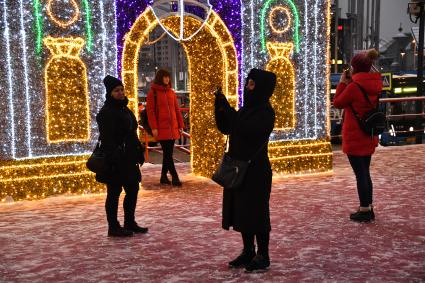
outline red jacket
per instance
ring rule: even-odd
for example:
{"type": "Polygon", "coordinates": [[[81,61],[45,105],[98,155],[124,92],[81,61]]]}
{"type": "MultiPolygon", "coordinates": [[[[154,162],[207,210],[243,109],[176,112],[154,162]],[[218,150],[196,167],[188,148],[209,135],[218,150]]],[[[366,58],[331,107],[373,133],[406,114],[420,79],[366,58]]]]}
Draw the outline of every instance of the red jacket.
{"type": "MultiPolygon", "coordinates": [[[[351,104],[361,118],[367,112],[372,110],[372,106],[368,103],[359,87],[354,82],[347,85],[344,83],[339,83],[336,90],[336,94],[334,98],[333,105],[337,108],[344,109],[344,119],[342,133],[343,152],[348,155],[361,156],[367,156],[373,154],[378,143],[378,136],[372,137],[362,131],[350,107],[351,104]]],[[[381,73],[357,73],[352,76],[353,81],[362,86],[368,94],[369,99],[372,103],[374,108],[377,105],[379,96],[382,90],[381,73]]]]}
{"type": "Polygon", "coordinates": [[[184,129],[184,123],[175,92],[169,87],[159,85],[152,83],[151,88],[147,96],[147,106],[148,119],[150,127],[159,131],[156,140],[171,140],[180,138],[179,129],[184,129]],[[154,93],[154,89],[156,93],[156,104],[155,106],[154,93]]]}

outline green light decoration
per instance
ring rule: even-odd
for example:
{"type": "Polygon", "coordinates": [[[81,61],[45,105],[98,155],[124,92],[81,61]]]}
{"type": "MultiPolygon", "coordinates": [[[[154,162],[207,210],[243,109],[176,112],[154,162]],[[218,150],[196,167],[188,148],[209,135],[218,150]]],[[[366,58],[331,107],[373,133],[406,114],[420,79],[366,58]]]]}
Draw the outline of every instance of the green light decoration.
{"type": "Polygon", "coordinates": [[[272,3],[277,2],[283,1],[288,3],[291,8],[292,11],[294,16],[294,26],[295,24],[294,30],[293,41],[294,39],[295,52],[297,52],[298,53],[300,49],[299,44],[299,16],[298,11],[296,6],[292,0],[267,0],[261,10],[260,15],[260,38],[261,42],[262,52],[267,52],[266,44],[265,27],[266,16],[266,12],[270,7],[272,3]]]}
{"type": "Polygon", "coordinates": [[[42,24],[41,7],[40,0],[34,0],[33,4],[34,6],[34,18],[36,19],[35,23],[36,21],[36,53],[41,55],[43,43],[42,42],[43,31],[42,24]]]}
{"type": "MultiPolygon", "coordinates": [[[[41,9],[42,11],[40,0],[33,0],[34,10],[34,16],[36,24],[36,54],[39,55],[41,54],[43,45],[43,19],[41,13],[41,9]]],[[[90,54],[93,50],[93,36],[91,24],[91,12],[88,0],[82,0],[83,4],[85,13],[86,22],[85,26],[86,30],[86,43],[87,41],[86,47],[90,54]]]]}
{"type": "Polygon", "coordinates": [[[83,4],[86,18],[86,34],[87,50],[91,53],[93,49],[93,37],[91,25],[91,14],[89,5],[88,0],[82,0],[83,4]]]}

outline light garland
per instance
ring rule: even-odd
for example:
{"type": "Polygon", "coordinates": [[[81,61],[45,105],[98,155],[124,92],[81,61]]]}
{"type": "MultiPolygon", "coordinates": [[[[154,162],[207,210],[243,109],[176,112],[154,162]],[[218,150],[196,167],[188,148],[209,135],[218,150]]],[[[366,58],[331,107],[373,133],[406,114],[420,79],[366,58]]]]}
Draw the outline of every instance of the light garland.
{"type": "MultiPolygon", "coordinates": [[[[13,72],[11,64],[12,59],[11,58],[10,34],[10,31],[7,17],[8,13],[6,2],[8,0],[3,0],[3,19],[5,26],[4,30],[4,34],[6,46],[6,60],[7,64],[8,94],[8,109],[10,119],[8,119],[10,122],[10,129],[9,134],[6,138],[11,141],[11,158],[16,158],[16,151],[15,142],[16,138],[15,127],[15,118],[14,120],[15,113],[13,105],[13,81],[12,83],[13,72]]],[[[7,150],[3,149],[2,152],[4,156],[7,150]]]]}
{"type": "Polygon", "coordinates": [[[292,18],[289,10],[285,7],[281,6],[276,6],[278,7],[274,7],[269,14],[269,23],[270,27],[274,33],[281,34],[286,33],[284,32],[288,31],[291,26],[292,22],[292,18]],[[279,12],[283,12],[285,15],[287,19],[286,25],[282,28],[278,28],[276,27],[273,19],[276,17],[276,13],[278,13],[279,12]]]}
{"type": "MultiPolygon", "coordinates": [[[[63,3],[58,3],[55,5],[61,5],[58,10],[66,10],[69,14],[73,13],[73,17],[67,21],[63,21],[59,19],[55,16],[51,10],[51,5],[55,0],[48,0],[46,10],[46,18],[54,23],[62,29],[62,30],[58,32],[64,32],[63,29],[67,28],[72,31],[70,35],[74,36],[73,32],[74,32],[80,28],[74,29],[78,24],[78,20],[80,16],[81,12],[78,6],[78,4],[75,0],[71,0],[71,10],[63,3]]],[[[43,23],[43,9],[41,4],[41,0],[33,0],[33,6],[34,19],[36,27],[35,29],[36,33],[36,38],[35,40],[36,46],[35,50],[36,54],[40,56],[42,51],[42,44],[44,32],[43,23]]],[[[88,52],[93,52],[93,37],[92,18],[92,14],[90,6],[88,0],[82,0],[82,4],[85,18],[85,22],[86,48],[88,52]]],[[[103,5],[109,1],[116,2],[113,0],[102,0],[104,1],[99,1],[99,5],[102,5],[103,10],[103,5]]],[[[52,28],[47,25],[45,28],[48,30],[52,28]]]]}
{"type": "Polygon", "coordinates": [[[83,5],[85,13],[86,19],[85,23],[86,27],[86,32],[87,50],[90,52],[94,51],[93,50],[93,41],[92,22],[91,10],[89,5],[88,0],[82,0],[83,5]]]}
{"type": "Polygon", "coordinates": [[[90,118],[88,85],[87,72],[85,64],[79,57],[79,53],[85,42],[82,38],[57,38],[47,37],[44,42],[51,52],[52,56],[46,65],[45,72],[46,104],[46,122],[47,142],[54,143],[76,141],[88,141],[90,137],[90,118]],[[66,107],[70,105],[73,107],[66,107]]]}
{"type": "Polygon", "coordinates": [[[0,200],[11,195],[15,200],[24,199],[29,200],[43,198],[54,194],[73,193],[81,194],[89,192],[94,193],[102,192],[104,189],[104,185],[96,182],[93,174],[85,169],[85,163],[88,156],[76,156],[74,157],[40,158],[20,161],[18,166],[16,161],[0,161],[0,200]]]}
{"type": "Polygon", "coordinates": [[[80,15],[80,12],[79,7],[75,0],[69,0],[70,4],[71,4],[74,11],[73,15],[69,20],[65,21],[57,18],[52,11],[52,5],[56,0],[48,0],[46,9],[49,17],[54,23],[62,28],[66,28],[75,23],[78,19],[80,15]]]}
{"type": "MultiPolygon", "coordinates": [[[[286,2],[289,4],[294,16],[293,39],[295,47],[295,51],[298,53],[300,51],[299,42],[299,19],[298,10],[296,6],[293,1],[294,0],[267,0],[264,4],[260,12],[260,31],[262,51],[266,53],[266,34],[265,36],[266,31],[265,30],[266,14],[271,4],[275,2],[286,2]]],[[[274,9],[279,8],[285,8],[281,6],[277,7],[272,9],[271,12],[272,13],[274,9]]],[[[269,23],[270,27],[272,27],[272,23],[269,23]]]]}
{"type": "Polygon", "coordinates": [[[42,29],[43,31],[42,24],[42,17],[41,12],[42,8],[41,7],[40,0],[34,0],[33,2],[34,10],[34,14],[36,25],[36,32],[37,36],[36,41],[36,53],[39,54],[41,53],[42,49],[42,29]]]}
{"type": "MultiPolygon", "coordinates": [[[[184,38],[188,37],[197,32],[196,36],[190,41],[181,41],[188,59],[191,95],[190,111],[191,115],[191,160],[192,170],[194,174],[205,176],[211,176],[219,162],[224,143],[223,137],[215,127],[211,127],[211,121],[214,121],[214,97],[212,93],[216,86],[223,86],[223,90],[232,104],[236,107],[238,100],[238,66],[235,48],[233,42],[232,37],[221,19],[215,12],[211,12],[210,16],[205,23],[203,28],[199,31],[199,27],[203,24],[198,20],[191,17],[185,17],[184,21],[185,31],[184,38]]],[[[159,24],[151,9],[147,8],[145,12],[137,19],[127,36],[124,45],[122,72],[127,96],[131,102],[131,106],[134,112],[138,114],[136,99],[137,99],[138,63],[138,53],[141,46],[148,37],[149,32],[159,24]]],[[[163,27],[169,32],[178,34],[180,30],[180,17],[171,16],[162,20],[163,27]]]]}
{"type": "MultiPolygon", "coordinates": [[[[23,54],[23,63],[24,72],[25,96],[26,116],[25,114],[26,123],[30,125],[31,119],[31,110],[30,105],[29,86],[28,67],[27,56],[27,52],[26,48],[22,48],[23,54]]],[[[23,4],[22,0],[20,0],[20,7],[19,5],[20,12],[20,16],[21,38],[21,42],[22,46],[26,46],[27,38],[26,32],[25,32],[23,12],[23,4]]],[[[31,129],[27,127],[26,136],[26,144],[28,148],[28,155],[32,157],[31,142],[31,129]]]]}
{"type": "Polygon", "coordinates": [[[333,157],[331,145],[327,140],[310,141],[306,140],[304,141],[278,142],[269,143],[269,156],[274,172],[288,174],[308,174],[320,172],[327,172],[332,170],[333,157]]]}
{"type": "Polygon", "coordinates": [[[277,77],[276,87],[273,95],[270,100],[275,112],[276,117],[274,130],[289,130],[294,128],[296,123],[295,110],[295,74],[294,67],[290,61],[289,57],[293,49],[293,43],[284,43],[268,42],[267,45],[271,59],[265,69],[275,73],[277,77]]]}
{"type": "Polygon", "coordinates": [[[212,7],[208,0],[206,4],[197,1],[191,0],[175,0],[178,1],[178,11],[174,15],[179,17],[180,21],[179,31],[177,36],[172,32],[168,31],[168,29],[163,25],[162,21],[163,19],[157,15],[155,11],[155,7],[164,3],[168,4],[170,2],[167,0],[154,1],[153,5],[148,6],[152,9],[152,11],[159,24],[166,33],[172,38],[177,41],[189,41],[195,36],[202,30],[206,23],[206,19],[208,19],[212,11],[212,7]],[[189,36],[185,38],[185,32],[184,19],[186,15],[187,17],[187,12],[185,12],[185,5],[195,5],[207,11],[207,14],[205,19],[200,26],[195,32],[191,32],[189,36]]]}

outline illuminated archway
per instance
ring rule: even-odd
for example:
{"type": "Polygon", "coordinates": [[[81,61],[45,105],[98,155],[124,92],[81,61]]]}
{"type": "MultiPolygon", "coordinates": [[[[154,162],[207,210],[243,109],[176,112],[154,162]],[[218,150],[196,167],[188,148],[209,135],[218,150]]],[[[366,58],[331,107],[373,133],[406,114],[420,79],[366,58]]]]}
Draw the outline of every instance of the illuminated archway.
{"type": "MultiPolygon", "coordinates": [[[[227,28],[216,12],[212,11],[203,28],[190,40],[181,42],[188,59],[190,83],[191,145],[191,157],[192,173],[207,177],[211,176],[219,161],[224,148],[223,136],[216,129],[214,121],[214,97],[211,92],[218,86],[222,86],[224,92],[233,106],[238,105],[238,65],[234,43],[231,35],[227,28]]],[[[122,61],[122,76],[126,89],[126,94],[130,101],[129,106],[138,116],[137,98],[138,62],[140,48],[147,39],[150,33],[159,23],[152,10],[149,6],[137,19],[125,39],[122,61]]],[[[181,19],[177,16],[170,16],[160,21],[171,33],[178,33],[181,19]]],[[[184,32],[190,34],[198,30],[203,22],[193,17],[185,16],[184,21],[186,28],[184,32]]]]}

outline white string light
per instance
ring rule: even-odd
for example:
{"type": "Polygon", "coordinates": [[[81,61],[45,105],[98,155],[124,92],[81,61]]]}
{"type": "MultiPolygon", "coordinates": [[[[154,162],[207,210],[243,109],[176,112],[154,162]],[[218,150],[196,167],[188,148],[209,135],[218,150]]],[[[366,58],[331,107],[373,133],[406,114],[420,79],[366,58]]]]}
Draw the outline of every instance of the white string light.
{"type": "Polygon", "coordinates": [[[152,10],[154,15],[162,29],[172,38],[177,41],[189,41],[201,31],[204,27],[213,10],[211,5],[208,0],[207,0],[207,4],[203,4],[197,1],[191,0],[179,0],[177,13],[168,13],[167,15],[175,14],[175,15],[180,17],[180,25],[179,36],[177,37],[164,26],[162,22],[162,19],[155,10],[155,7],[164,3],[169,4],[169,1],[160,0],[153,3],[153,5],[148,5],[152,10]],[[184,18],[185,14],[184,7],[185,3],[189,3],[196,6],[204,8],[204,10],[208,11],[205,19],[201,19],[195,15],[190,15],[202,21],[201,26],[193,33],[188,37],[184,37],[184,18]]]}
{"type": "Polygon", "coordinates": [[[28,156],[30,157],[32,156],[31,137],[31,111],[30,107],[31,99],[29,93],[29,86],[28,69],[27,54],[26,35],[24,23],[24,19],[23,6],[22,0],[20,0],[20,4],[19,8],[20,12],[20,22],[21,30],[20,32],[22,44],[23,60],[24,73],[25,93],[26,118],[26,125],[27,123],[26,132],[27,132],[26,136],[26,140],[28,151],[28,156]]]}
{"type": "Polygon", "coordinates": [[[13,71],[11,65],[12,64],[10,48],[10,31],[7,17],[8,13],[9,15],[6,3],[7,0],[3,0],[3,18],[5,27],[4,30],[4,36],[6,44],[6,58],[8,74],[7,73],[8,81],[8,97],[10,116],[10,126],[11,124],[10,131],[11,137],[9,141],[11,145],[12,149],[12,158],[16,158],[16,151],[15,142],[16,138],[15,127],[15,117],[13,101],[13,82],[12,84],[13,71]]]}
{"type": "Polygon", "coordinates": [[[106,39],[106,30],[104,18],[104,10],[103,3],[99,2],[99,8],[101,21],[102,33],[102,56],[103,60],[102,61],[103,69],[103,73],[102,77],[105,77],[106,75],[106,54],[105,49],[106,39]]]}

